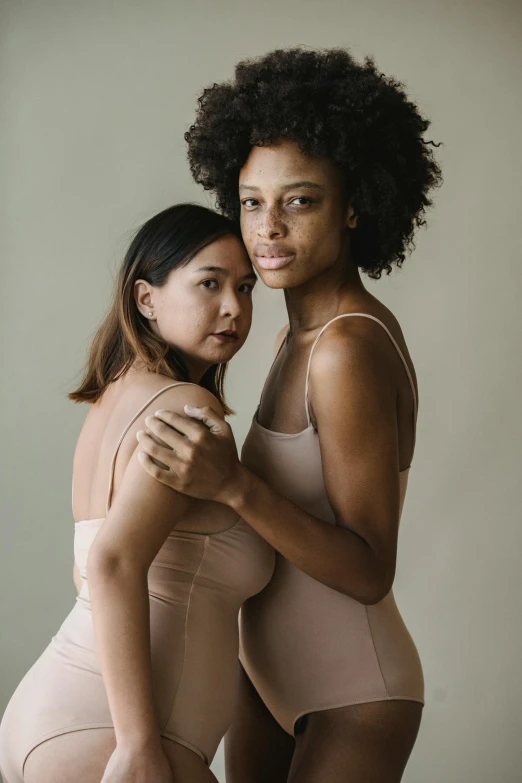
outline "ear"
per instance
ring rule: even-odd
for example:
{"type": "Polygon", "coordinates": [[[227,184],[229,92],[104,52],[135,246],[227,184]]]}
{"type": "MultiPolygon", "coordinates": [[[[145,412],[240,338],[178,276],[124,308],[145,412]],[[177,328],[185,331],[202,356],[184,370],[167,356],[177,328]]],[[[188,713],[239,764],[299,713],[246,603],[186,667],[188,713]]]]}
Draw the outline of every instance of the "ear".
{"type": "Polygon", "coordinates": [[[155,320],[156,316],[154,308],[153,294],[154,290],[152,286],[146,281],[141,279],[134,282],[134,297],[139,311],[147,320],[155,320]]]}
{"type": "Polygon", "coordinates": [[[358,218],[355,213],[355,209],[351,203],[347,208],[346,215],[346,226],[351,229],[356,228],[358,223],[358,218]]]}

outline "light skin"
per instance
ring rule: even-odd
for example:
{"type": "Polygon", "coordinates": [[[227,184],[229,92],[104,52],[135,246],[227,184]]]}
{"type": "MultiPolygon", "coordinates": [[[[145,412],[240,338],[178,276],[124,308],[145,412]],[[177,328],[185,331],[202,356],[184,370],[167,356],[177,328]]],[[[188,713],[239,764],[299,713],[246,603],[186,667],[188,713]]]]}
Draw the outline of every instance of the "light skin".
{"type": "MultiPolygon", "coordinates": [[[[147,571],[171,531],[183,520],[185,525],[195,500],[155,481],[142,470],[138,461],[134,428],[123,441],[118,474],[111,507],[91,547],[86,567],[96,640],[114,728],[95,735],[102,742],[73,776],[81,783],[169,783],[190,780],[196,783],[215,783],[215,777],[199,757],[179,744],[161,739],[153,699],[147,571]]],[[[241,241],[228,235],[203,249],[186,265],[173,269],[163,287],[155,287],[143,280],[135,282],[135,304],[160,338],[183,353],[192,383],[197,384],[206,370],[216,363],[229,361],[243,345],[250,329],[252,313],[252,291],[256,278],[241,241]],[[226,330],[237,335],[229,340],[215,336],[226,330]]],[[[106,478],[100,486],[90,483],[96,475],[107,476],[108,465],[98,467],[99,433],[106,429],[106,422],[119,416],[129,421],[129,410],[136,411],[138,396],[142,401],[174,380],[149,373],[137,364],[124,377],[115,382],[90,411],[79,442],[80,457],[90,469],[80,470],[75,483],[74,515],[78,521],[105,516],[106,478]]],[[[75,731],[52,743],[43,743],[30,754],[26,767],[26,781],[48,783],[64,775],[74,754],[75,731]]],[[[186,400],[197,406],[209,407],[221,421],[224,411],[211,393],[196,385],[171,389],[163,394],[162,401],[172,410],[181,413],[186,400]]],[[[75,763],[79,763],[85,744],[80,741],[75,763]]],[[[75,582],[81,590],[81,578],[75,569],[75,582]]],[[[145,413],[135,425],[143,427],[145,413]]],[[[116,442],[106,450],[114,452],[116,442]]]]}
{"type": "MultiPolygon", "coordinates": [[[[316,346],[310,372],[310,401],[312,420],[318,431],[325,486],[336,524],[327,524],[289,502],[239,462],[230,426],[209,410],[185,407],[187,418],[163,408],[146,420],[148,430],[139,434],[141,464],[152,477],[190,496],[212,498],[231,507],[290,562],[318,581],[365,604],[376,604],[389,593],[395,576],[399,514],[399,472],[409,466],[414,449],[413,398],[401,361],[382,328],[367,318],[343,318],[330,326],[316,346]],[[160,438],[165,445],[158,445],[153,438],[160,438]]],[[[409,361],[407,349],[395,318],[364,286],[350,255],[351,232],[357,229],[357,217],[332,161],[304,155],[293,142],[281,140],[269,147],[254,147],[240,174],[241,225],[244,241],[256,271],[268,287],[284,289],[289,321],[287,340],[271,372],[258,416],[264,428],[293,434],[307,427],[304,405],[304,379],[310,347],[323,325],[340,314],[360,311],[376,316],[388,326],[409,361]]],[[[400,779],[420,722],[420,705],[412,703],[405,708],[411,717],[406,741],[393,743],[402,749],[386,773],[388,783],[400,779]]],[[[306,752],[299,740],[281,779],[299,783],[310,780],[302,771],[311,767],[302,757],[311,751],[309,728],[306,752]]],[[[330,719],[342,723],[348,733],[361,719],[361,708],[342,708],[330,719]]],[[[405,726],[408,721],[391,707],[385,718],[405,726]]],[[[315,716],[313,731],[319,732],[329,710],[315,716]]],[[[339,761],[339,780],[345,780],[346,763],[339,761]]],[[[362,780],[373,783],[366,766],[362,780]]],[[[328,757],[335,758],[337,746],[331,746],[328,757]]],[[[242,736],[235,748],[246,741],[242,736]]]]}
{"type": "MultiPolygon", "coordinates": [[[[165,486],[160,487],[140,470],[137,458],[132,456],[108,515],[91,548],[87,569],[96,637],[118,745],[105,771],[102,783],[145,782],[155,775],[158,781],[170,781],[171,769],[163,752],[154,708],[149,643],[149,600],[147,584],[148,569],[170,532],[185,516],[193,500],[165,486]]],[[[163,287],[155,288],[142,279],[135,283],[135,305],[150,321],[155,332],[166,343],[177,348],[185,359],[191,380],[196,384],[213,364],[229,361],[245,341],[251,325],[252,295],[255,278],[239,240],[226,236],[204,249],[188,264],[172,271],[163,287]],[[214,336],[226,330],[237,335],[233,342],[223,342],[214,336]]],[[[210,403],[217,415],[224,413],[216,400],[204,389],[184,386],[184,393],[210,403]]],[[[179,411],[179,393],[174,389],[165,394],[165,401],[170,396],[179,411]]]]}
{"type": "Polygon", "coordinates": [[[220,239],[205,248],[189,263],[176,269],[162,287],[154,287],[143,279],[135,282],[135,295],[137,306],[144,317],[148,319],[154,332],[170,345],[175,346],[186,362],[191,380],[197,383],[210,366],[228,361],[244,343],[251,325],[252,303],[251,296],[257,277],[247,260],[244,249],[237,238],[231,236],[220,239]],[[215,334],[224,330],[237,332],[237,338],[234,342],[223,342],[215,338],[215,334]]]}

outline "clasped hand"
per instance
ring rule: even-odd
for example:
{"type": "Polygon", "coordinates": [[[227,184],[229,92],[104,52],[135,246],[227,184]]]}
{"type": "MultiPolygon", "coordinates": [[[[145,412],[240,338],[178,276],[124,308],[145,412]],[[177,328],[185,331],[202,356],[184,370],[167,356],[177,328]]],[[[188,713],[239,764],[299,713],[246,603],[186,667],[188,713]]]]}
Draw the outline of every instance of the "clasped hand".
{"type": "Polygon", "coordinates": [[[186,416],[166,410],[160,410],[146,419],[147,430],[138,432],[137,437],[139,442],[138,459],[146,471],[153,477],[181,493],[197,498],[227,503],[240,471],[240,464],[233,434],[229,425],[211,407],[197,408],[185,406],[186,416]]]}

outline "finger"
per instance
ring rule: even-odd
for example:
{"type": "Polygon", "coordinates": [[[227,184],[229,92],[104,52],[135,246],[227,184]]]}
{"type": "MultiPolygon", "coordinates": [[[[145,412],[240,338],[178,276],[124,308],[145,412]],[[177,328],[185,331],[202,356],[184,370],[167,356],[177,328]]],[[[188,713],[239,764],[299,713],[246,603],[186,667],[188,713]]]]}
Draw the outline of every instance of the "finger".
{"type": "Polygon", "coordinates": [[[185,404],[184,409],[187,415],[202,422],[213,434],[223,434],[226,426],[224,419],[220,418],[213,409],[208,406],[202,407],[201,408],[185,404]]]}
{"type": "MultiPolygon", "coordinates": [[[[185,415],[180,414],[167,410],[158,410],[150,420],[157,419],[165,423],[173,431],[180,433],[194,442],[197,442],[198,438],[205,432],[205,428],[203,424],[190,418],[185,415]]],[[[167,436],[167,441],[170,446],[171,438],[168,429],[164,431],[167,436]]]]}
{"type": "Polygon", "coordinates": [[[168,469],[178,473],[180,468],[184,464],[182,460],[176,452],[167,446],[162,446],[155,441],[152,437],[142,430],[137,433],[137,438],[140,446],[140,450],[147,453],[154,460],[162,464],[168,469]]]}
{"type": "Polygon", "coordinates": [[[150,476],[164,484],[174,489],[177,489],[177,484],[178,476],[172,471],[167,468],[163,468],[156,464],[148,454],[140,450],[137,452],[137,458],[143,468],[150,476]]]}
{"type": "MultiPolygon", "coordinates": [[[[188,458],[189,455],[190,443],[186,436],[177,429],[174,429],[169,425],[154,416],[148,416],[145,420],[149,433],[155,438],[174,451],[182,458],[188,458]]],[[[193,436],[194,440],[202,434],[203,428],[200,424],[200,429],[193,436]]],[[[180,415],[180,419],[186,420],[186,417],[180,415]]]]}
{"type": "Polygon", "coordinates": [[[145,431],[148,435],[153,438],[154,441],[158,443],[158,445],[168,447],[168,444],[166,443],[160,438],[148,429],[144,430],[139,430],[140,433],[145,431]]]}

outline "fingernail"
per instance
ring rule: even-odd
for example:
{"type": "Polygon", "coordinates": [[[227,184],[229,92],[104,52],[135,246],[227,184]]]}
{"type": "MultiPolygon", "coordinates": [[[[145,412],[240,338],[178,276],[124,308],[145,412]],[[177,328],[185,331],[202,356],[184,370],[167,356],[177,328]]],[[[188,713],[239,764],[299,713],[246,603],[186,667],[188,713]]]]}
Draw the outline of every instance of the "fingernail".
{"type": "Polygon", "coordinates": [[[143,430],[139,430],[136,434],[136,438],[139,440],[141,436],[144,432],[143,430]]]}
{"type": "Polygon", "coordinates": [[[197,411],[199,409],[195,406],[189,405],[185,405],[185,410],[189,413],[193,413],[197,411]]]}
{"type": "Polygon", "coordinates": [[[159,416],[164,413],[164,410],[162,409],[158,410],[157,410],[154,415],[157,416],[159,416]]]}

